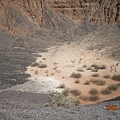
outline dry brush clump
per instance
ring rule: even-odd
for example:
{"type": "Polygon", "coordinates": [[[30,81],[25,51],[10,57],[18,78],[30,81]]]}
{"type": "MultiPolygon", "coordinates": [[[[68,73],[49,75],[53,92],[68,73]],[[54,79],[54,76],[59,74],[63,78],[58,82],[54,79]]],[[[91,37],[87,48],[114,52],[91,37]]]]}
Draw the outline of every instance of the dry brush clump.
{"type": "Polygon", "coordinates": [[[106,88],[102,89],[100,93],[104,95],[108,95],[112,93],[112,92],[109,88],[106,88]]]}
{"type": "Polygon", "coordinates": [[[78,84],[81,82],[77,79],[76,81],[75,79],[75,83],[78,84]]]}
{"type": "Polygon", "coordinates": [[[41,68],[46,68],[47,66],[47,64],[45,64],[41,63],[41,65],[40,63],[38,67],[41,68]]]}
{"type": "Polygon", "coordinates": [[[83,84],[85,85],[89,85],[90,83],[90,81],[87,81],[83,84]]]}
{"type": "Polygon", "coordinates": [[[114,91],[118,89],[119,87],[119,85],[117,84],[112,84],[107,87],[107,88],[112,91],[114,91]]]}
{"type": "Polygon", "coordinates": [[[35,67],[39,66],[39,63],[36,62],[34,63],[30,66],[35,67]]]}
{"type": "Polygon", "coordinates": [[[67,97],[62,93],[57,92],[53,92],[51,93],[52,99],[50,103],[49,102],[47,106],[52,106],[56,107],[63,106],[76,106],[80,104],[78,103],[80,103],[78,99],[74,98],[67,97]]]}
{"type": "Polygon", "coordinates": [[[93,67],[95,69],[106,69],[108,67],[106,65],[102,65],[92,64],[91,67],[93,67]]]}
{"type": "Polygon", "coordinates": [[[65,89],[62,93],[64,96],[68,96],[69,94],[69,89],[65,89]]]}
{"type": "Polygon", "coordinates": [[[83,96],[82,95],[81,100],[85,101],[89,101],[90,100],[90,96],[85,95],[87,96],[83,96]]]}
{"type": "Polygon", "coordinates": [[[71,94],[75,96],[79,96],[81,93],[78,89],[74,89],[70,91],[71,94]]]}
{"type": "Polygon", "coordinates": [[[57,87],[63,89],[65,88],[65,84],[61,84],[57,87]]]}
{"type": "Polygon", "coordinates": [[[106,84],[106,81],[101,79],[93,79],[89,82],[91,82],[96,85],[102,86],[106,84]]]}
{"type": "Polygon", "coordinates": [[[35,75],[39,74],[38,73],[38,70],[35,70],[35,75]]]}
{"type": "Polygon", "coordinates": [[[99,74],[97,73],[93,74],[92,73],[92,77],[99,77],[99,74]]]}
{"type": "Polygon", "coordinates": [[[91,90],[90,88],[89,94],[92,95],[98,95],[99,93],[99,92],[96,88],[92,88],[91,90]]]}
{"type": "Polygon", "coordinates": [[[111,78],[111,76],[107,74],[102,77],[108,79],[111,78]]]}
{"type": "Polygon", "coordinates": [[[113,93],[111,92],[117,90],[120,86],[120,84],[112,84],[110,85],[106,88],[102,90],[101,89],[101,94],[106,95],[113,93]]]}
{"type": "Polygon", "coordinates": [[[112,76],[112,80],[119,81],[120,81],[120,74],[115,74],[112,76]]]}
{"type": "Polygon", "coordinates": [[[81,78],[83,76],[79,73],[74,73],[74,72],[69,76],[72,78],[81,78]]]}
{"type": "Polygon", "coordinates": [[[97,95],[91,95],[89,99],[91,100],[89,101],[94,101],[92,102],[99,100],[101,98],[97,95]]]}

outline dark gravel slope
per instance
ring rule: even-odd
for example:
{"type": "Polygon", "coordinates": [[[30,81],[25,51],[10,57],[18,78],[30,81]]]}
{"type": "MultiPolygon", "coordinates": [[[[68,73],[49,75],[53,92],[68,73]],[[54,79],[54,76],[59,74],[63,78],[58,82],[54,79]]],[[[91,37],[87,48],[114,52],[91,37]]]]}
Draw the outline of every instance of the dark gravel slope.
{"type": "Polygon", "coordinates": [[[24,109],[19,108],[15,108],[1,109],[0,112],[0,116],[1,120],[33,120],[119,120],[120,116],[120,111],[106,111],[105,109],[105,105],[108,104],[120,104],[117,102],[108,102],[110,103],[104,102],[106,103],[95,104],[97,105],[86,106],[78,107],[74,107],[68,108],[70,107],[53,108],[48,108],[32,109],[22,108],[24,109]]]}

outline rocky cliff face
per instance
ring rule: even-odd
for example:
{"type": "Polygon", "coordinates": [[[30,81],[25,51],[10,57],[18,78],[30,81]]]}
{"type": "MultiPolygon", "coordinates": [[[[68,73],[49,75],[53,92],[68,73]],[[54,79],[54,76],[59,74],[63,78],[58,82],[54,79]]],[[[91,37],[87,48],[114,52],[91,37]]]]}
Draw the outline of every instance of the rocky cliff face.
{"type": "Polygon", "coordinates": [[[21,35],[25,35],[34,30],[39,29],[41,25],[42,26],[49,28],[58,29],[64,29],[64,30],[69,28],[74,24],[81,24],[81,22],[87,18],[90,23],[94,23],[98,20],[100,24],[115,24],[119,22],[120,22],[120,1],[118,0],[69,0],[0,0],[0,28],[2,31],[6,31],[13,34],[21,35]]]}
{"type": "Polygon", "coordinates": [[[54,11],[63,13],[64,14],[70,18],[75,21],[81,22],[86,17],[88,18],[90,22],[100,21],[103,25],[105,23],[109,24],[113,24],[117,22],[120,22],[120,1],[118,0],[113,0],[115,1],[111,0],[48,0],[48,1],[52,7],[54,11]]]}

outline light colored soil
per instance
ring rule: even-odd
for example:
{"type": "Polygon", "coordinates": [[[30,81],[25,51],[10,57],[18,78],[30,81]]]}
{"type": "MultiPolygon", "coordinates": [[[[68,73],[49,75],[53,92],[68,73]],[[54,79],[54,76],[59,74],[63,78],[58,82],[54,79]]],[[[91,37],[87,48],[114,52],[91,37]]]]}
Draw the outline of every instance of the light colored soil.
{"type": "MultiPolygon", "coordinates": [[[[77,89],[81,91],[82,95],[89,95],[88,91],[92,88],[97,88],[99,91],[106,87],[110,84],[114,84],[119,83],[119,82],[108,79],[103,78],[104,75],[108,74],[112,76],[114,74],[119,74],[120,72],[120,63],[117,67],[116,64],[120,62],[119,61],[115,61],[110,59],[108,59],[103,56],[102,57],[101,51],[95,51],[81,50],[80,45],[79,47],[78,43],[73,42],[69,44],[66,44],[66,43],[60,46],[56,46],[51,48],[49,48],[47,53],[41,53],[43,57],[39,57],[36,61],[38,63],[43,63],[47,64],[47,68],[43,68],[28,66],[26,73],[31,74],[32,77],[49,77],[58,80],[64,84],[65,84],[65,87],[69,89],[77,89]],[[100,86],[90,83],[90,85],[84,85],[85,81],[89,81],[94,78],[95,79],[102,79],[106,81],[106,84],[102,86],[100,86]],[[91,70],[87,70],[87,68],[91,66],[91,64],[104,65],[106,65],[108,69],[100,70],[97,72],[92,72],[91,70]],[[83,77],[79,78],[80,83],[76,84],[75,81],[76,79],[70,77],[71,73],[73,73],[73,72],[82,74],[82,76],[83,77]],[[94,77],[90,76],[94,73],[98,73],[99,75],[99,77],[94,77]],[[116,71],[110,71],[113,64],[115,65],[116,71]],[[84,70],[84,72],[78,72],[77,69],[78,67],[84,70]],[[86,68],[82,67],[86,64],[86,68]],[[35,72],[37,69],[37,74],[35,74],[35,72]],[[46,58],[44,61],[43,58],[46,58]]],[[[109,95],[101,95],[100,93],[100,99],[97,101],[96,102],[98,102],[113,98],[120,95],[120,87],[119,89],[113,92],[109,95]]],[[[96,103],[94,102],[89,101],[83,102],[85,101],[80,100],[81,104],[89,104],[96,103]]],[[[78,99],[80,97],[79,95],[78,99]]]]}

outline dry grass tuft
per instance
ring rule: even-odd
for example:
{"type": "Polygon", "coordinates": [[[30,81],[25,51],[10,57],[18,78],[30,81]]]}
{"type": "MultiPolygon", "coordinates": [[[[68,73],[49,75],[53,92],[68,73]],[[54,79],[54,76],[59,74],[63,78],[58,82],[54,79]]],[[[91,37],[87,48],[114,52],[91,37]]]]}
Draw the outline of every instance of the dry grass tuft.
{"type": "Polygon", "coordinates": [[[119,81],[120,81],[120,74],[116,74],[112,76],[112,80],[119,81]]]}
{"type": "Polygon", "coordinates": [[[75,89],[74,89],[70,91],[71,94],[75,96],[79,96],[81,93],[79,90],[75,89]]]}
{"type": "Polygon", "coordinates": [[[47,66],[47,64],[41,64],[43,63],[39,64],[39,68],[46,68],[47,66]]]}
{"type": "Polygon", "coordinates": [[[102,86],[106,84],[107,83],[103,80],[99,79],[93,79],[89,82],[91,82],[96,85],[102,86]]]}
{"type": "Polygon", "coordinates": [[[80,81],[78,79],[74,81],[76,82],[74,83],[79,84],[80,81]]]}
{"type": "Polygon", "coordinates": [[[99,74],[97,72],[96,74],[92,74],[92,77],[99,77],[99,74]]]}
{"type": "Polygon", "coordinates": [[[108,79],[111,78],[111,76],[107,74],[102,77],[108,79]]]}
{"type": "Polygon", "coordinates": [[[89,85],[90,83],[90,81],[87,81],[83,84],[85,85],[89,85]]]}
{"type": "Polygon", "coordinates": [[[81,78],[81,74],[79,73],[72,73],[70,76],[70,77],[75,78],[81,78]]]}
{"type": "Polygon", "coordinates": [[[91,90],[90,88],[89,94],[92,95],[98,95],[99,93],[99,92],[96,88],[92,88],[91,90]]]}

